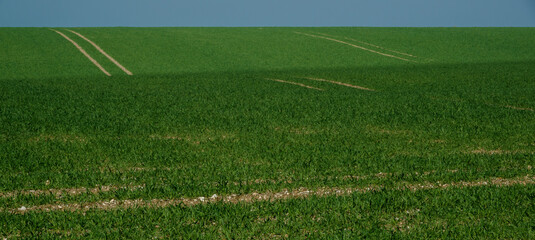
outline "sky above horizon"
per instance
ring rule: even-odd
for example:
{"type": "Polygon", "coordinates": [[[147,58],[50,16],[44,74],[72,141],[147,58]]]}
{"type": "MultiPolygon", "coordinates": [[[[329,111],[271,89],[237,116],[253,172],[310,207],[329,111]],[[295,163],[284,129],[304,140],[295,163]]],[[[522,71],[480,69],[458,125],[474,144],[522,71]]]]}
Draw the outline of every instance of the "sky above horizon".
{"type": "Polygon", "coordinates": [[[93,0],[89,1],[71,0],[0,0],[0,27],[92,27],[115,26],[143,27],[174,26],[180,27],[211,26],[239,27],[254,26],[359,26],[382,27],[535,27],[535,0],[366,0],[357,1],[353,0],[274,0],[266,1],[244,0],[201,0],[193,1],[151,0],[93,0]]]}

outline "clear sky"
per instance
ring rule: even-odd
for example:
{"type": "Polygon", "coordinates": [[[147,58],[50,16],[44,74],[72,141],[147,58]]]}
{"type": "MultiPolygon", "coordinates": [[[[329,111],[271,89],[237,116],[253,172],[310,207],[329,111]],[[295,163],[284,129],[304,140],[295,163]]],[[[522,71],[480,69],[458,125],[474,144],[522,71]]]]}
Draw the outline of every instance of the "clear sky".
{"type": "Polygon", "coordinates": [[[0,27],[85,27],[108,26],[137,26],[141,27],[154,26],[399,26],[420,27],[424,26],[463,27],[479,26],[484,27],[494,26],[535,27],[535,0],[261,0],[100,0],[0,0],[0,27]]]}

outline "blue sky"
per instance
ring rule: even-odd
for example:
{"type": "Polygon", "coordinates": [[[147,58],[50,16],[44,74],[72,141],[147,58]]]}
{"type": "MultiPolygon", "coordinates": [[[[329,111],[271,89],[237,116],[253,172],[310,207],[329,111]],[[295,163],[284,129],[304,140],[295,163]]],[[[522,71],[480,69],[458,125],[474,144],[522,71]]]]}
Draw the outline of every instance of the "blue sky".
{"type": "Polygon", "coordinates": [[[398,26],[421,27],[427,26],[458,27],[489,27],[494,26],[535,27],[535,0],[322,0],[192,0],[188,1],[176,0],[31,0],[0,0],[0,27],[86,27],[109,26],[137,26],[141,27],[156,26],[398,26]]]}

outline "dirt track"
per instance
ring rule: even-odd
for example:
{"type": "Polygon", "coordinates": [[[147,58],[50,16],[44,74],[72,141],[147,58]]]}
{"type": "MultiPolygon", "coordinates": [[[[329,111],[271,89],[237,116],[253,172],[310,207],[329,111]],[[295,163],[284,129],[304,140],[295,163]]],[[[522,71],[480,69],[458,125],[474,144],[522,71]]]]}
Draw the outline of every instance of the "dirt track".
{"type": "Polygon", "coordinates": [[[53,31],[54,31],[66,39],[70,42],[81,52],[96,66],[104,73],[109,76],[111,76],[112,75],[108,72],[94,59],[80,46],[74,41],[62,33],[56,30],[52,29],[49,29],[53,31]]]}
{"type": "Polygon", "coordinates": [[[295,33],[312,37],[324,39],[340,43],[351,46],[357,48],[367,51],[377,54],[392,58],[393,58],[409,62],[417,62],[415,61],[399,57],[389,54],[383,53],[373,50],[357,45],[339,40],[333,38],[322,36],[305,33],[299,32],[295,32],[295,33]]]}
{"type": "MultiPolygon", "coordinates": [[[[386,189],[383,185],[370,185],[365,187],[342,188],[338,187],[325,187],[314,189],[300,188],[292,190],[284,190],[277,192],[250,193],[241,195],[233,194],[225,196],[219,196],[215,194],[209,197],[204,197],[173,199],[159,199],[145,200],[141,199],[125,200],[117,200],[113,199],[106,201],[81,203],[59,204],[49,204],[27,207],[23,207],[16,209],[0,209],[0,211],[15,214],[23,214],[29,211],[43,211],[47,212],[52,211],[80,211],[85,212],[93,209],[104,210],[110,210],[134,208],[140,207],[157,208],[161,208],[173,206],[195,206],[200,204],[215,203],[219,202],[232,204],[243,203],[249,203],[261,201],[275,201],[293,199],[306,198],[314,196],[318,197],[331,196],[346,196],[355,193],[361,193],[382,191],[386,189]]],[[[508,178],[496,178],[484,179],[476,181],[463,181],[448,183],[443,183],[439,182],[433,183],[429,182],[402,184],[389,190],[410,191],[416,191],[434,189],[460,188],[490,186],[505,187],[519,185],[531,185],[535,184],[535,176],[527,175],[522,177],[508,178]]]]}
{"type": "Polygon", "coordinates": [[[363,87],[355,85],[347,84],[348,83],[339,82],[331,80],[322,79],[318,78],[314,78],[306,77],[305,79],[313,80],[318,81],[327,82],[331,83],[348,87],[364,90],[371,91],[376,91],[376,90],[363,87]]]}
{"type": "Polygon", "coordinates": [[[307,88],[316,90],[323,91],[324,89],[314,87],[299,83],[288,81],[277,79],[265,78],[268,80],[275,81],[283,83],[291,84],[307,88]]]}
{"type": "Polygon", "coordinates": [[[112,57],[108,54],[96,44],[95,43],[79,33],[71,30],[67,30],[75,34],[81,38],[88,42],[92,45],[100,52],[105,56],[128,75],[134,75],[128,70],[112,57]]]}

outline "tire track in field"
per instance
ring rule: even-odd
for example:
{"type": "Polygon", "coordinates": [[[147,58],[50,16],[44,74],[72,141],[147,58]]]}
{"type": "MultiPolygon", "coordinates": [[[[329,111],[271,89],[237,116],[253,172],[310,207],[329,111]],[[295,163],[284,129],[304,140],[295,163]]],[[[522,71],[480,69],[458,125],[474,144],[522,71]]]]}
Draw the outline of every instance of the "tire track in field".
{"type": "Polygon", "coordinates": [[[81,34],[72,30],[66,29],[69,31],[75,34],[89,43],[96,48],[99,52],[105,56],[118,67],[128,75],[133,75],[133,74],[107,53],[105,51],[92,41],[81,34]]]}
{"type": "MultiPolygon", "coordinates": [[[[535,110],[534,108],[524,107],[520,107],[509,105],[505,105],[495,104],[487,102],[483,102],[482,104],[493,107],[502,108],[506,108],[521,111],[529,111],[534,112],[535,110]]],[[[430,96],[425,96],[428,98],[434,100],[440,101],[444,101],[457,102],[466,103],[468,100],[460,98],[455,98],[443,96],[444,97],[430,96]]]]}
{"type": "Polygon", "coordinates": [[[299,83],[295,82],[287,81],[278,79],[266,78],[266,80],[276,81],[279,82],[284,83],[291,84],[307,88],[321,91],[324,91],[324,89],[314,87],[299,83]]]}
{"type": "Polygon", "coordinates": [[[405,183],[390,188],[380,185],[369,185],[365,187],[322,187],[314,189],[300,188],[290,190],[286,189],[278,192],[270,192],[242,194],[242,195],[233,194],[225,196],[219,196],[215,194],[210,197],[182,198],[178,199],[159,199],[145,200],[141,199],[125,200],[116,200],[112,199],[108,201],[62,204],[49,204],[33,206],[27,208],[23,207],[16,209],[1,209],[2,212],[7,212],[13,214],[23,214],[27,212],[42,211],[46,212],[55,211],[68,211],[72,212],[79,211],[83,212],[95,209],[108,211],[120,209],[138,208],[142,207],[147,208],[162,208],[176,206],[195,206],[200,204],[217,203],[237,204],[240,203],[251,203],[263,201],[276,201],[296,199],[302,199],[312,197],[345,196],[356,193],[380,192],[386,190],[413,191],[418,191],[436,189],[466,188],[491,186],[498,187],[507,187],[521,185],[526,186],[535,184],[535,176],[529,175],[512,178],[497,178],[483,179],[476,181],[463,181],[447,183],[436,182],[434,183],[426,182],[409,184],[405,183]]]}
{"type": "Polygon", "coordinates": [[[62,33],[54,29],[49,29],[53,31],[54,31],[66,39],[70,42],[85,56],[96,66],[104,73],[108,76],[110,76],[112,75],[108,72],[94,59],[80,46],[73,40],[68,37],[62,33]]]}
{"type": "Polygon", "coordinates": [[[533,113],[534,109],[530,108],[525,108],[513,106],[509,105],[507,105],[504,107],[516,110],[525,111],[532,111],[533,113]]]}
{"type": "Polygon", "coordinates": [[[61,188],[57,189],[35,190],[23,190],[7,192],[0,193],[0,198],[10,198],[27,195],[32,196],[51,195],[55,195],[56,197],[66,195],[72,195],[70,196],[79,195],[85,193],[90,193],[95,194],[107,192],[114,192],[120,190],[124,190],[135,191],[141,189],[145,187],[144,183],[143,185],[115,185],[99,186],[92,188],[87,188],[83,187],[77,188],[61,188]]]}
{"type": "Polygon", "coordinates": [[[357,45],[343,41],[329,37],[299,32],[295,32],[295,33],[308,36],[311,37],[323,39],[332,41],[340,43],[347,45],[363,50],[367,51],[384,56],[401,60],[409,62],[416,62],[416,61],[396,56],[389,54],[384,53],[370,49],[357,45]]]}
{"type": "Polygon", "coordinates": [[[25,232],[23,233],[19,230],[17,233],[5,236],[0,235],[0,239],[6,240],[14,238],[17,239],[30,239],[35,238],[39,239],[40,235],[44,233],[49,234],[53,234],[55,238],[60,239],[67,237],[67,238],[76,239],[80,239],[83,237],[88,237],[84,235],[91,233],[91,231],[89,230],[74,230],[52,229],[42,229],[40,233],[38,235],[34,235],[30,232],[25,232]]]}
{"type": "MultiPolygon", "coordinates": [[[[147,186],[144,184],[137,185],[131,184],[126,185],[109,185],[97,186],[93,188],[89,188],[81,187],[49,189],[23,190],[18,190],[6,192],[0,192],[0,198],[12,198],[27,195],[35,196],[48,195],[55,195],[56,197],[68,195],[73,196],[85,193],[89,193],[96,194],[106,192],[114,192],[120,190],[126,190],[133,191],[142,190],[147,186]]],[[[312,180],[316,181],[335,180],[354,180],[359,181],[369,179],[389,179],[396,175],[402,174],[401,172],[381,172],[362,175],[334,175],[307,177],[302,179],[284,178],[265,178],[241,181],[239,182],[229,182],[226,184],[237,186],[241,185],[248,186],[258,184],[267,184],[292,183],[300,181],[308,181],[312,180]]],[[[440,170],[434,170],[419,172],[414,172],[402,173],[407,176],[426,176],[437,173],[449,173],[456,174],[465,173],[469,170],[458,169],[440,170]]],[[[157,168],[132,167],[123,170],[115,169],[110,171],[125,173],[127,171],[137,172],[140,171],[144,172],[155,171],[172,171],[173,169],[169,167],[157,168]]],[[[510,170],[532,170],[534,166],[529,165],[522,167],[511,167],[498,169],[498,171],[503,172],[510,170]]],[[[500,150],[493,150],[489,151],[482,149],[469,152],[477,154],[500,154],[504,152],[500,150]]],[[[200,182],[209,184],[211,186],[220,186],[220,182],[200,182]]],[[[109,171],[107,168],[102,170],[109,171]]]]}
{"type": "Polygon", "coordinates": [[[317,78],[305,77],[303,78],[305,79],[317,81],[327,82],[335,84],[344,86],[358,89],[363,90],[372,91],[376,91],[376,90],[363,87],[355,85],[352,85],[347,83],[339,82],[331,80],[317,78]]]}
{"type": "MultiPolygon", "coordinates": [[[[373,44],[365,42],[355,39],[347,37],[342,37],[345,39],[350,40],[363,44],[374,47],[380,49],[395,53],[411,57],[416,58],[422,58],[420,57],[406,53],[394,50],[383,47],[373,44]]],[[[324,35],[324,36],[333,37],[339,37],[323,33],[315,32],[315,34],[324,35]]]]}

